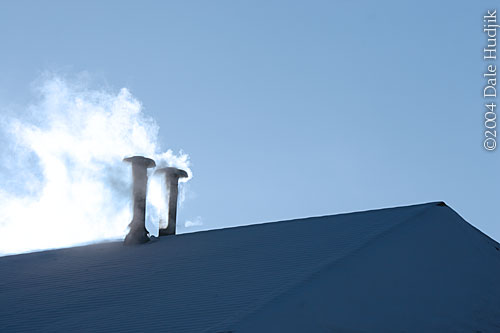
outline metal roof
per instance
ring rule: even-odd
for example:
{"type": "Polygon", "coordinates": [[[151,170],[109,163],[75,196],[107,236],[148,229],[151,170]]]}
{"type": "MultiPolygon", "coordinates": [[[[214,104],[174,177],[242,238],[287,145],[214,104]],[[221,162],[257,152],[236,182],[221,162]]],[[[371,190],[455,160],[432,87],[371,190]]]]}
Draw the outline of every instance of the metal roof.
{"type": "Polygon", "coordinates": [[[65,331],[135,331],[191,332],[340,331],[414,330],[429,329],[500,329],[500,245],[470,225],[446,205],[435,203],[261,224],[163,237],[144,245],[127,247],[117,242],[10,256],[0,258],[0,331],[65,331]]]}

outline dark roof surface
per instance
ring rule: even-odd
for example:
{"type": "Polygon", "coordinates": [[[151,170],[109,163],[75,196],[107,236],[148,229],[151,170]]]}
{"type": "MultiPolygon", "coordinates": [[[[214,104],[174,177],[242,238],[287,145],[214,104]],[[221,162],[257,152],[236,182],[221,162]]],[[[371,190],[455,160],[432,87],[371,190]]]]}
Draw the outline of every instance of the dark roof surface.
{"type": "Polygon", "coordinates": [[[141,246],[126,247],[119,243],[107,243],[4,257],[0,259],[0,331],[82,331],[247,332],[283,331],[287,332],[418,331],[500,331],[500,245],[471,226],[450,208],[436,203],[262,224],[164,237],[141,246]]]}

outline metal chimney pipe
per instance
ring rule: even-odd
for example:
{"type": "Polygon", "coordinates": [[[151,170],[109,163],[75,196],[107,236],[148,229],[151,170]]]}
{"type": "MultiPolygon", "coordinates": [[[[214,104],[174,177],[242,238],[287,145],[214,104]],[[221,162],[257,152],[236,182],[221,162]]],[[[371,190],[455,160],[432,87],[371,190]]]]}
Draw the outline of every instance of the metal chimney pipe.
{"type": "Polygon", "coordinates": [[[123,159],[124,162],[130,162],[132,165],[133,187],[133,219],[129,225],[130,229],[124,241],[124,245],[130,245],[146,243],[149,239],[145,224],[146,201],[147,185],[148,178],[147,173],[147,169],[156,166],[155,161],[151,159],[140,156],[134,156],[123,159]]]}
{"type": "Polygon", "coordinates": [[[156,173],[165,173],[165,178],[166,186],[168,194],[168,223],[166,228],[161,228],[161,224],[159,231],[159,236],[172,235],[176,235],[176,213],[177,209],[178,189],[178,182],[179,178],[185,178],[189,176],[186,171],[172,167],[167,167],[156,170],[156,173]]]}

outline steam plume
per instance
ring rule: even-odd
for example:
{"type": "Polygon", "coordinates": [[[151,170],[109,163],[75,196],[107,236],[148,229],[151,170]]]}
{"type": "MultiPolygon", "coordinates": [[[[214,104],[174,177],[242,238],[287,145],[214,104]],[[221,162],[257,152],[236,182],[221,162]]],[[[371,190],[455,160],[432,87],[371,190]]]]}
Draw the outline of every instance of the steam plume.
{"type": "MultiPolygon", "coordinates": [[[[131,219],[130,197],[131,193],[131,167],[121,161],[125,156],[142,155],[153,158],[159,167],[174,166],[187,170],[190,179],[189,156],[181,152],[178,156],[170,150],[162,151],[158,141],[159,127],[154,120],[143,113],[141,104],[125,87],[117,93],[89,88],[80,82],[70,82],[60,77],[53,76],[42,81],[37,90],[39,94],[37,102],[27,108],[26,116],[2,117],[3,146],[1,150],[3,164],[0,170],[0,255],[69,246],[106,239],[120,238],[125,235],[127,226],[131,219]]],[[[148,195],[148,218],[147,225],[153,233],[164,205],[158,185],[153,178],[148,195]]]]}

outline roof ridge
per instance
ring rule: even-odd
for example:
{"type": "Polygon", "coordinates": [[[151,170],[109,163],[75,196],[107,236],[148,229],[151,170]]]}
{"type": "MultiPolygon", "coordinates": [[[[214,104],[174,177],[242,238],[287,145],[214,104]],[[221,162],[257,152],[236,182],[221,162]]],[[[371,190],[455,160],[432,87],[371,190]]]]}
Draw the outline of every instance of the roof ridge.
{"type": "MultiPolygon", "coordinates": [[[[368,245],[388,234],[392,232],[400,226],[412,220],[425,214],[431,209],[443,202],[431,202],[433,203],[419,204],[423,207],[413,215],[405,219],[370,239],[351,251],[339,258],[329,258],[322,262],[316,265],[316,268],[310,271],[300,278],[283,285],[277,291],[272,293],[258,304],[254,304],[251,309],[245,309],[203,331],[204,332],[214,332],[212,331],[230,332],[231,328],[227,326],[233,324],[250,315],[258,311],[271,302],[271,301],[311,279],[325,269],[353,255],[368,245]]],[[[417,205],[409,205],[412,206],[419,206],[417,205]]]]}
{"type": "Polygon", "coordinates": [[[336,217],[340,216],[349,215],[371,213],[381,211],[403,209],[414,207],[422,206],[422,208],[426,206],[434,206],[445,203],[442,201],[433,201],[429,202],[414,204],[406,205],[390,207],[376,208],[358,211],[344,212],[332,214],[318,215],[304,217],[294,218],[279,220],[260,222],[253,223],[242,225],[224,227],[216,229],[202,230],[197,231],[178,234],[177,236],[192,235],[196,234],[212,232],[242,228],[247,228],[257,226],[265,226],[277,224],[281,223],[298,222],[312,219],[316,219],[330,217],[336,217]]]}
{"type": "MultiPolygon", "coordinates": [[[[220,231],[230,230],[242,228],[247,228],[261,226],[268,226],[281,223],[300,222],[312,219],[316,219],[328,217],[334,217],[348,215],[370,213],[380,211],[401,209],[420,206],[432,206],[442,204],[444,203],[441,201],[432,201],[434,202],[429,202],[391,207],[376,208],[358,211],[345,212],[332,214],[310,216],[280,220],[260,222],[243,225],[223,227],[216,229],[202,230],[177,234],[176,238],[180,236],[182,237],[220,231]]],[[[0,255],[0,260],[9,257],[30,255],[38,253],[50,252],[78,248],[111,244],[118,243],[122,243],[122,238],[111,238],[109,239],[104,239],[96,241],[91,241],[71,246],[29,251],[30,252],[13,253],[0,255]]]]}

